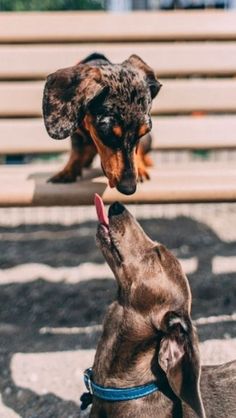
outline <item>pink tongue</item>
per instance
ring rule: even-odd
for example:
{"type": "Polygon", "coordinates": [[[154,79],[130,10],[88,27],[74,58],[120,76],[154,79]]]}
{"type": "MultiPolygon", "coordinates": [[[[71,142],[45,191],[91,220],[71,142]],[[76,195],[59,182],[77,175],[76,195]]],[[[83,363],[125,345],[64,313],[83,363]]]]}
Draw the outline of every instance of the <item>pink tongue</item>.
{"type": "Polygon", "coordinates": [[[97,213],[98,219],[100,223],[106,225],[108,228],[109,222],[109,220],[107,214],[106,215],[104,204],[102,198],[97,194],[95,194],[94,201],[97,213]]]}

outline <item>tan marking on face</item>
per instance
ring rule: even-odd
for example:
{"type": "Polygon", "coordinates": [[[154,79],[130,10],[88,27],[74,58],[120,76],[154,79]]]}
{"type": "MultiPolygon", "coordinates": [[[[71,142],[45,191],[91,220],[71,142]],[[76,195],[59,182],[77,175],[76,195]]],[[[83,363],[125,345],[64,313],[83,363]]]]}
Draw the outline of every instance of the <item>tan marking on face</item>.
{"type": "Polygon", "coordinates": [[[138,130],[139,137],[141,137],[145,135],[149,130],[149,129],[148,125],[144,124],[139,127],[139,132],[138,130]]]}
{"type": "Polygon", "coordinates": [[[100,156],[102,165],[107,177],[108,177],[110,187],[116,187],[121,179],[125,166],[124,162],[124,158],[122,152],[117,150],[115,151],[104,145],[98,136],[95,128],[93,124],[93,120],[91,115],[86,115],[84,119],[84,124],[85,128],[89,131],[89,133],[95,144],[98,152],[100,156]]]}
{"type": "Polygon", "coordinates": [[[149,176],[149,175],[146,164],[145,163],[144,156],[141,148],[140,145],[136,148],[136,151],[134,157],[135,171],[136,169],[137,176],[140,181],[151,178],[149,176]]]}
{"type": "Polygon", "coordinates": [[[112,128],[113,132],[116,136],[120,138],[122,135],[122,128],[118,125],[117,125],[112,128]]]}

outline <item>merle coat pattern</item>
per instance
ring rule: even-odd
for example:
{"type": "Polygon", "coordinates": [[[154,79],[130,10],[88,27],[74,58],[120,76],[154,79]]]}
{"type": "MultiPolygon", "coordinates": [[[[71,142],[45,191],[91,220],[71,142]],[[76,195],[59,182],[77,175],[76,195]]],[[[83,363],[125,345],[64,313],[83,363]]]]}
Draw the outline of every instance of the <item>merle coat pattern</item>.
{"type": "Polygon", "coordinates": [[[137,181],[149,178],[147,167],[151,165],[151,161],[146,154],[150,147],[145,144],[145,140],[139,141],[142,137],[146,138],[146,143],[150,143],[151,118],[150,114],[152,101],[159,91],[161,86],[151,68],[137,56],[133,55],[121,64],[113,64],[104,56],[100,54],[93,54],[74,66],[59,70],[48,76],[44,90],[43,107],[43,112],[46,129],[52,138],[61,139],[71,136],[72,142],[72,149],[69,161],[63,170],[49,180],[53,182],[74,182],[82,173],[82,169],[89,166],[98,151],[101,158],[101,163],[104,173],[108,178],[111,187],[115,187],[124,194],[131,194],[135,192],[137,181]]]}

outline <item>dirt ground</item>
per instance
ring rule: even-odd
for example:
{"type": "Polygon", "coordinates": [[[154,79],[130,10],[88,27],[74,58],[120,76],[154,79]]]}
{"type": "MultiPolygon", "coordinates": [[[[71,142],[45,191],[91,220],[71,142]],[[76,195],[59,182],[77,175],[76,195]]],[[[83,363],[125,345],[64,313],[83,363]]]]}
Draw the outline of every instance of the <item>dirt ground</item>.
{"type": "MultiPolygon", "coordinates": [[[[101,255],[95,244],[96,221],[89,221],[67,226],[57,224],[23,225],[14,228],[1,226],[0,231],[0,337],[0,389],[1,395],[0,418],[73,418],[80,417],[79,406],[79,395],[83,388],[81,372],[84,367],[90,365],[101,330],[101,325],[106,308],[116,295],[116,284],[101,255]],[[33,272],[31,278],[27,265],[33,272]]],[[[189,271],[188,276],[193,296],[192,317],[199,322],[198,331],[205,363],[224,361],[236,357],[236,321],[234,316],[236,309],[236,271],[234,262],[236,258],[236,240],[223,240],[212,227],[208,224],[186,216],[179,216],[169,219],[142,219],[141,223],[147,233],[154,239],[165,244],[182,260],[195,260],[195,267],[189,271]],[[222,257],[227,268],[214,268],[216,259],[220,266],[222,257]],[[212,315],[219,319],[211,320],[212,315]]],[[[236,229],[236,218],[231,227],[236,229]]]]}

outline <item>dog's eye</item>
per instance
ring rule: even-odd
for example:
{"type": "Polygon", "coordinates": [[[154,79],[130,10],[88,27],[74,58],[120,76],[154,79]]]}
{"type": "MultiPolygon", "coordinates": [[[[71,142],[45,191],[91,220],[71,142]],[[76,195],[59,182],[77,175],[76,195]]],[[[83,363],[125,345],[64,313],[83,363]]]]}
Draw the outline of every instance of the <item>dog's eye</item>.
{"type": "Polygon", "coordinates": [[[96,122],[98,135],[104,144],[109,147],[115,149],[121,148],[122,129],[112,117],[97,117],[96,122]]]}
{"type": "Polygon", "coordinates": [[[143,122],[140,124],[138,132],[138,137],[140,138],[149,132],[152,128],[152,124],[151,117],[148,115],[146,115],[143,122]]]}
{"type": "Polygon", "coordinates": [[[146,115],[145,119],[145,123],[148,127],[150,131],[152,128],[152,120],[150,115],[146,115]]]}
{"type": "Polygon", "coordinates": [[[155,248],[155,250],[157,254],[159,259],[161,260],[162,259],[161,248],[161,247],[157,245],[155,248]]]}
{"type": "Polygon", "coordinates": [[[112,121],[112,118],[108,116],[105,116],[105,117],[102,115],[97,115],[96,117],[96,121],[98,124],[103,126],[104,124],[104,126],[107,125],[111,125],[112,121]]]}
{"type": "Polygon", "coordinates": [[[99,129],[106,134],[110,134],[109,133],[113,124],[112,118],[111,117],[107,117],[97,116],[96,121],[96,123],[99,129]]]}

